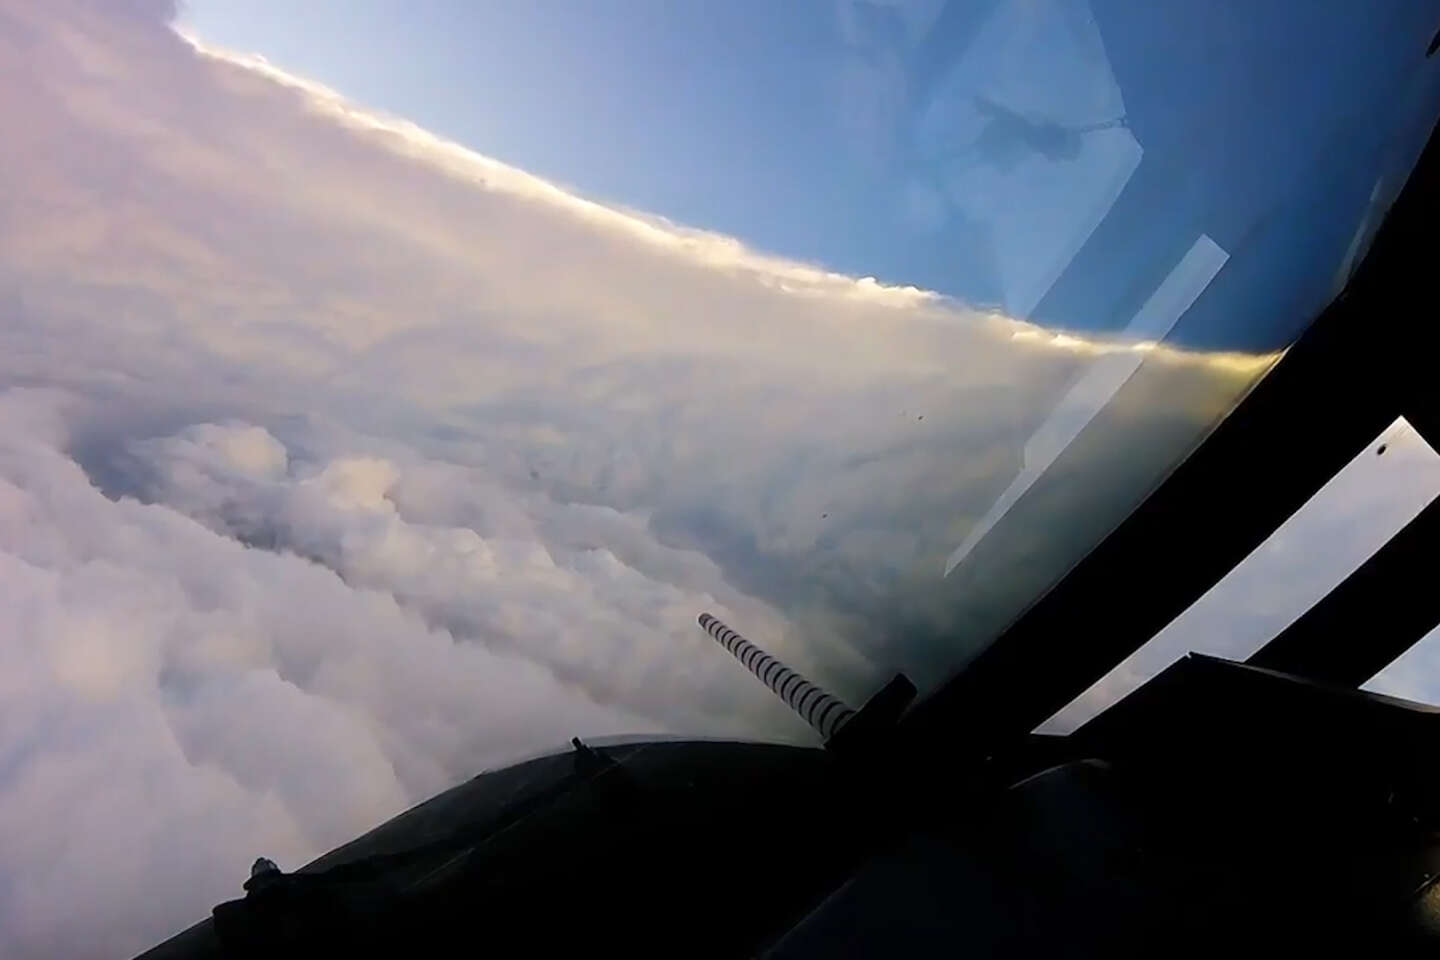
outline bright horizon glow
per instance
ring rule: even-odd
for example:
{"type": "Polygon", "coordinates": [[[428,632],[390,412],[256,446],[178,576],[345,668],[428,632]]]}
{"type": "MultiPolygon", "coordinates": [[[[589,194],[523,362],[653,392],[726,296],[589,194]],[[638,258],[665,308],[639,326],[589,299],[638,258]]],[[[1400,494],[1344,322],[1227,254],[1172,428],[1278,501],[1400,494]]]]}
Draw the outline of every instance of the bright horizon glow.
{"type": "Polygon", "coordinates": [[[174,27],[176,34],[203,56],[240,67],[305,95],[310,107],[352,129],[381,136],[387,148],[440,169],[450,175],[485,188],[547,203],[599,228],[619,231],[632,238],[704,266],[747,274],[765,286],[795,295],[852,299],[898,309],[933,307],[954,314],[964,313],[999,318],[1016,327],[1011,337],[1070,353],[1095,356],[1142,353],[1183,362],[1196,361],[1238,373],[1261,373],[1280,359],[1284,351],[1257,353],[1194,350],[1145,339],[1107,338],[1048,328],[990,310],[976,310],[940,293],[911,286],[884,284],[869,276],[854,277],[779,256],[754,251],[735,238],[670,222],[665,218],[593,201],[527,172],[435,134],[410,121],[353,103],[341,92],[271,63],[262,54],[238,52],[211,44],[182,27],[174,27]]]}

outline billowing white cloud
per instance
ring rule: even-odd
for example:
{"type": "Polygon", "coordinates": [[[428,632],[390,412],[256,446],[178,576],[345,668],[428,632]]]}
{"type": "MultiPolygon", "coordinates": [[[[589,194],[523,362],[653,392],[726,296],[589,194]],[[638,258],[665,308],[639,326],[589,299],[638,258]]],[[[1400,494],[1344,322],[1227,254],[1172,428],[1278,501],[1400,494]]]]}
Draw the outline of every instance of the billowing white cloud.
{"type": "Polygon", "coordinates": [[[261,427],[201,423],[172,436],[132,444],[136,489],[149,499],[190,515],[222,535],[272,551],[292,552],[334,572],[350,587],[381,592],[458,642],[475,644],[534,661],[595,700],[647,716],[646,730],[673,726],[688,732],[754,732],[757,711],[784,732],[787,715],[756,686],[724,683],[734,666],[718,657],[697,658],[696,610],[716,606],[745,621],[781,629],[775,615],[726,586],[718,568],[699,554],[659,545],[637,520],[607,507],[555,503],[547,497],[503,489],[477,470],[427,461],[405,462],[364,454],[290,464],[286,449],[261,427]]]}
{"type": "Polygon", "coordinates": [[[735,241],[591,202],[249,59],[208,49],[167,29],[168,4],[0,0],[0,183],[15,185],[0,201],[0,610],[0,776],[0,955],[104,957],[144,947],[233,893],[248,861],[262,852],[290,867],[469,774],[583,734],[666,732],[805,740],[809,733],[693,625],[709,608],[797,667],[857,701],[898,668],[931,687],[1050,580],[1212,423],[1274,358],[1188,354],[1152,344],[1107,343],[1035,328],[934,296],[760,254],[735,241]],[[1016,474],[1025,442],[1098,355],[1143,353],[1140,369],[1021,506],[1033,522],[942,582],[943,561],[1016,474]]]}
{"type": "MultiPolygon", "coordinates": [[[[0,591],[9,616],[0,655],[3,665],[0,819],[7,893],[0,905],[7,954],[114,955],[164,934],[233,889],[237,868],[266,848],[291,865],[302,862],[471,773],[575,734],[666,729],[621,707],[602,707],[535,661],[506,655],[435,626],[390,593],[347,584],[340,574],[289,552],[253,548],[207,529],[167,506],[106,498],[65,452],[56,422],[66,396],[14,389],[0,396],[0,591]]],[[[265,468],[250,437],[196,429],[202,440],[235,441],[217,455],[238,471],[265,468]]],[[[358,470],[320,498],[365,508],[365,476],[358,470]]]]}

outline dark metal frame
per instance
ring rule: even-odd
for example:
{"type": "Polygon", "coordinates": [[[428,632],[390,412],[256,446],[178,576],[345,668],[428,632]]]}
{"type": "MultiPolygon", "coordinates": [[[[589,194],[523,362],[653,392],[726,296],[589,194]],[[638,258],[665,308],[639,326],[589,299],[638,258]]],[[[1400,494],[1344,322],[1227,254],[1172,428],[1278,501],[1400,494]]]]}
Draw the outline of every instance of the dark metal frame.
{"type": "MultiPolygon", "coordinates": [[[[903,729],[912,744],[987,753],[1023,737],[1134,651],[1218,582],[1398,416],[1404,415],[1429,443],[1440,449],[1440,380],[1435,361],[1440,329],[1432,291],[1440,273],[1440,238],[1435,215],[1440,205],[1440,133],[1434,134],[1351,282],[1273,369],[1183,464],[1094,550],[963,670],[907,717],[903,729]]],[[[1424,588],[1426,570],[1438,569],[1435,509],[1428,511],[1257,659],[1299,675],[1361,683],[1440,622],[1440,584],[1424,588]]]]}
{"type": "Polygon", "coordinates": [[[1246,663],[1337,685],[1358,687],[1386,667],[1434,627],[1440,618],[1440,587],[1436,582],[1440,561],[1436,555],[1440,542],[1440,499],[1436,500],[1330,593],[1248,659],[1246,663]]]}

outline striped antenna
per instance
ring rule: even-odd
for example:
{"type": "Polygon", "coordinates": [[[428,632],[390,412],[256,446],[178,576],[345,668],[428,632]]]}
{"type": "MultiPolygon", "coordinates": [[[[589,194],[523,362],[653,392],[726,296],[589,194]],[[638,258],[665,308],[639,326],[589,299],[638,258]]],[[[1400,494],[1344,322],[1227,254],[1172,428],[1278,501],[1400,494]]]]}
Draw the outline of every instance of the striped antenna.
{"type": "Polygon", "coordinates": [[[703,612],[698,619],[699,625],[774,692],[783,701],[806,721],[827,741],[843,728],[856,714],[853,710],[750,642],[711,614],[703,612]]]}

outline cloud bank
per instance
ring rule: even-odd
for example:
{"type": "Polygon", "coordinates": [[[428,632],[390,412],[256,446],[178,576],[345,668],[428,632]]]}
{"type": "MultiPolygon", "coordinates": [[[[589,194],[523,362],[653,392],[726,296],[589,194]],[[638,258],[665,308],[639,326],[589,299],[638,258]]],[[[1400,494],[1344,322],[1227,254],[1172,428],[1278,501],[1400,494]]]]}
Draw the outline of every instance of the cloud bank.
{"type": "Polygon", "coordinates": [[[854,702],[900,668],[930,688],[988,639],[1157,479],[1274,358],[1189,354],[1150,344],[1100,342],[1031,326],[933,296],[755,252],[735,241],[587,200],[250,59],[213,50],[170,31],[168,3],[0,0],[0,182],[20,186],[0,197],[0,609],[14,612],[0,628],[0,955],[104,957],[142,949],[235,893],[247,863],[262,852],[291,868],[457,780],[580,735],[646,731],[806,740],[808,732],[693,625],[705,608],[854,702]],[[1099,356],[1141,353],[1139,371],[1016,508],[1020,520],[942,582],[944,560],[1019,471],[1024,444],[1099,356]]]}

